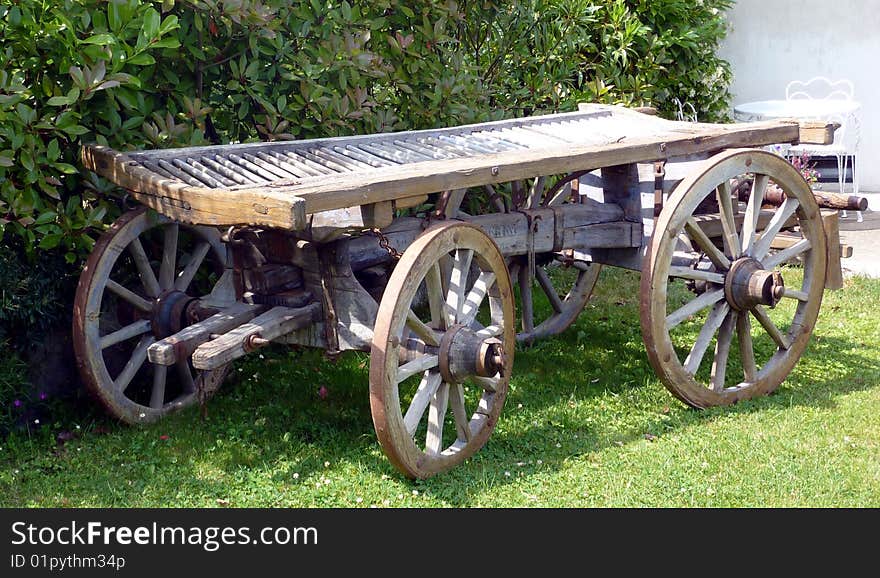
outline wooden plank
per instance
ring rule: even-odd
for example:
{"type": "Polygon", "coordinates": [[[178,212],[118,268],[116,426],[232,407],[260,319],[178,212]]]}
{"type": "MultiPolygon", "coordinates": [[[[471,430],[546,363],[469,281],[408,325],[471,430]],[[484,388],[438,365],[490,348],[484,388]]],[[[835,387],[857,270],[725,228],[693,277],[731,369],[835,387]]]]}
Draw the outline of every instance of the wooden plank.
{"type": "Polygon", "coordinates": [[[275,307],[250,321],[237,327],[215,339],[208,341],[197,347],[192,356],[193,366],[198,369],[215,369],[243,356],[252,350],[249,342],[253,335],[269,341],[309,325],[315,321],[321,310],[321,306],[318,302],[299,308],[275,307]]]}
{"type": "Polygon", "coordinates": [[[244,189],[232,195],[225,190],[190,186],[178,181],[163,178],[144,168],[124,154],[96,145],[86,145],[82,150],[82,156],[85,166],[125,188],[129,189],[138,201],[174,219],[185,222],[220,226],[250,224],[300,230],[306,226],[305,201],[286,192],[263,189],[244,189]]]}
{"type": "Polygon", "coordinates": [[[576,249],[595,248],[616,248],[637,247],[641,246],[642,229],[641,224],[627,221],[620,221],[616,222],[592,224],[569,229],[565,229],[563,237],[563,247],[576,249]]]}
{"type": "Polygon", "coordinates": [[[821,214],[822,222],[826,237],[826,250],[827,254],[825,284],[825,289],[837,290],[843,288],[843,275],[841,265],[839,226],[839,215],[838,211],[821,210],[821,214]]]}
{"type": "Polygon", "coordinates": [[[195,350],[200,345],[210,340],[210,335],[225,333],[251,320],[264,310],[266,306],[241,303],[236,304],[202,321],[187,327],[175,334],[165,338],[151,345],[147,353],[150,361],[155,364],[162,365],[172,365],[183,359],[187,359],[195,350]]]}
{"type": "Polygon", "coordinates": [[[815,121],[799,120],[799,141],[803,144],[811,144],[828,145],[833,143],[834,137],[834,132],[840,127],[840,123],[833,122],[815,121]]]}

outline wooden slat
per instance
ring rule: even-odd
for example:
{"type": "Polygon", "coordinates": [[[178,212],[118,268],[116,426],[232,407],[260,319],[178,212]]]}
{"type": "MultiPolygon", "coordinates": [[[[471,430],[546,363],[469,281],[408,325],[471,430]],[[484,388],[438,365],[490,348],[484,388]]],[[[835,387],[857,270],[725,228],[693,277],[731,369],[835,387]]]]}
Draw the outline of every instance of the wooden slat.
{"type": "Polygon", "coordinates": [[[171,162],[159,159],[158,163],[159,167],[167,174],[171,175],[175,178],[188,184],[195,186],[203,186],[204,183],[175,166],[171,162]]]}
{"type": "Polygon", "coordinates": [[[246,184],[254,182],[248,179],[243,175],[229,168],[213,159],[208,157],[201,157],[201,161],[211,168],[231,181],[238,184],[246,184]]]}
{"type": "Polygon", "coordinates": [[[247,169],[243,166],[229,159],[215,154],[214,160],[231,171],[232,171],[242,176],[249,181],[253,183],[259,183],[270,182],[258,173],[255,173],[247,169]]]}
{"type": "Polygon", "coordinates": [[[202,170],[195,167],[180,159],[173,159],[172,164],[179,169],[196,179],[196,184],[200,186],[203,184],[215,188],[223,187],[224,184],[202,170]]]}
{"type": "Polygon", "coordinates": [[[234,180],[226,176],[222,173],[218,172],[203,164],[196,159],[187,157],[186,163],[194,168],[199,170],[221,183],[219,186],[234,186],[238,183],[234,180]]]}

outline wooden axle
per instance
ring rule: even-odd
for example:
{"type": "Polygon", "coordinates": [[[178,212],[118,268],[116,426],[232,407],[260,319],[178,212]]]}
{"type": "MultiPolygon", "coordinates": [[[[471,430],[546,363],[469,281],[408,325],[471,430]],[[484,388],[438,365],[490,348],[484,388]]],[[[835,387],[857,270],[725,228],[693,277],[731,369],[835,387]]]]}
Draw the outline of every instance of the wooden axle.
{"type": "MultiPolygon", "coordinates": [[[[820,208],[846,210],[865,211],[868,206],[868,199],[864,196],[846,195],[836,193],[813,191],[813,194],[820,208]]],[[[763,204],[778,206],[784,202],[786,195],[784,191],[774,183],[770,183],[765,191],[763,199],[763,204]]],[[[751,193],[752,182],[750,178],[735,183],[733,187],[740,201],[747,202],[751,193]]]]}

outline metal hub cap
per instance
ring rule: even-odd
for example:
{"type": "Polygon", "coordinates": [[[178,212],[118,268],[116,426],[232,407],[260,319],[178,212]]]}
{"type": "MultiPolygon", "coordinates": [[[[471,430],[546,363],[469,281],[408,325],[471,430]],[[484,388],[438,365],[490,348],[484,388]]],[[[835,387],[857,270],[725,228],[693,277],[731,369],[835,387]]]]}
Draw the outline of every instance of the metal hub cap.
{"type": "Polygon", "coordinates": [[[766,270],[760,262],[750,257],[744,257],[735,261],[725,277],[724,289],[727,300],[733,309],[740,311],[752,310],[756,305],[765,305],[772,308],[783,298],[785,287],[781,272],[766,270]]]}
{"type": "Polygon", "coordinates": [[[492,377],[499,374],[504,366],[505,358],[501,341],[496,338],[483,338],[471,329],[460,324],[453,326],[444,334],[439,347],[439,369],[444,380],[453,383],[458,383],[471,376],[492,377]]]}

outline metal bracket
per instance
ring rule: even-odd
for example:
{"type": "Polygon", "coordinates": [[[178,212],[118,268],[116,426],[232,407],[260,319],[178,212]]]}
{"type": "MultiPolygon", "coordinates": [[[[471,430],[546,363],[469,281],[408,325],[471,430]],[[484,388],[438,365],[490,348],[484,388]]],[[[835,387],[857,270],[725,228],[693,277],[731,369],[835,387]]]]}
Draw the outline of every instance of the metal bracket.
{"type": "Polygon", "coordinates": [[[654,164],[654,217],[658,218],[662,210],[664,201],[663,194],[663,186],[666,173],[665,170],[665,161],[656,161],[654,164]]]}

